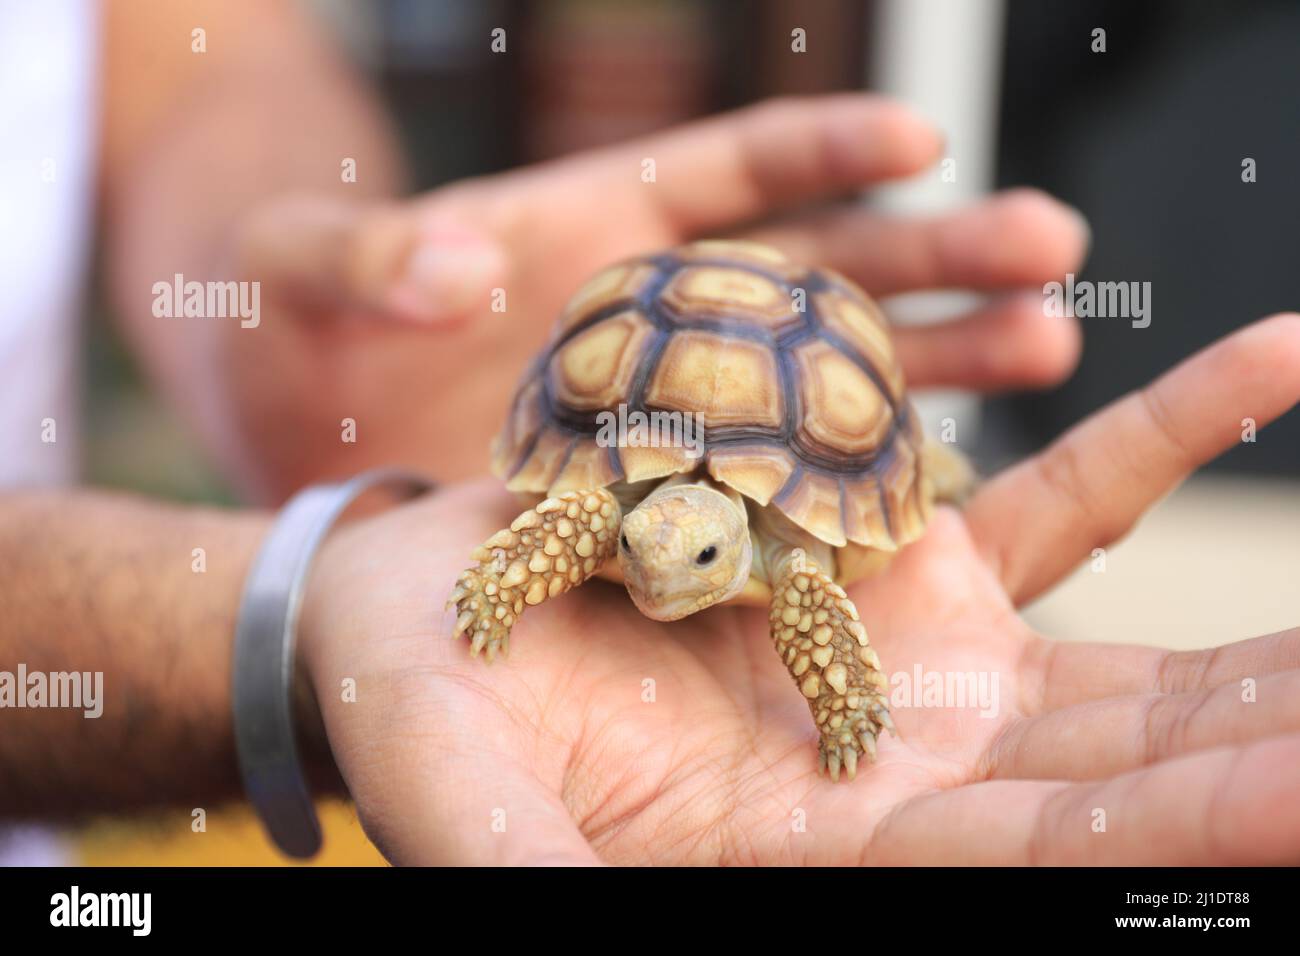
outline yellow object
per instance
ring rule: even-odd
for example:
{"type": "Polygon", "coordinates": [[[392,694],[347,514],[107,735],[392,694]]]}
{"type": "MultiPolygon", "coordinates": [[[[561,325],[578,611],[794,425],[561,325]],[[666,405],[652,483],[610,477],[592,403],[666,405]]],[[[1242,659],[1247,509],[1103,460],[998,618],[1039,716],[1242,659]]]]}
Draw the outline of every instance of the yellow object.
{"type": "MultiPolygon", "coordinates": [[[[101,820],[73,834],[79,864],[91,866],[266,866],[303,865],[280,854],[268,840],[250,807],[240,805],[207,814],[204,831],[194,832],[192,815],[182,810],[141,820],[101,820]]],[[[317,803],[324,839],[322,852],[305,866],[383,866],[387,863],[366,837],[350,801],[331,800],[317,803]]]]}

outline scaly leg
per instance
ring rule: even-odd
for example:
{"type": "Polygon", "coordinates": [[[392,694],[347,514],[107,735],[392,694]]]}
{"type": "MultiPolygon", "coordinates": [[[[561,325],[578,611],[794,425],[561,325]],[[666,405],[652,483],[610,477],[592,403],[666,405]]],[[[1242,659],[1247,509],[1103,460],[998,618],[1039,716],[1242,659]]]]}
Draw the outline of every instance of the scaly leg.
{"type": "Polygon", "coordinates": [[[883,728],[894,732],[885,694],[888,686],[875,651],[871,648],[857,611],[843,589],[800,549],[794,549],[778,567],[774,580],[770,619],[775,646],[807,701],[820,734],[819,765],[837,781],[842,765],[851,779],[855,778],[860,753],[874,760],[877,738],[883,728]]]}
{"type": "Polygon", "coordinates": [[[933,439],[927,439],[922,449],[922,473],[926,476],[935,500],[960,507],[966,502],[978,484],[976,472],[967,458],[954,447],[933,439]]]}
{"type": "Polygon", "coordinates": [[[458,612],[453,635],[470,637],[472,656],[484,649],[489,663],[498,651],[507,654],[510,629],[526,608],[567,591],[593,577],[604,561],[616,554],[621,514],[617,500],[604,488],[587,491],[569,492],[546,500],[518,516],[509,527],[496,533],[471,555],[478,564],[462,573],[447,604],[458,612]]]}

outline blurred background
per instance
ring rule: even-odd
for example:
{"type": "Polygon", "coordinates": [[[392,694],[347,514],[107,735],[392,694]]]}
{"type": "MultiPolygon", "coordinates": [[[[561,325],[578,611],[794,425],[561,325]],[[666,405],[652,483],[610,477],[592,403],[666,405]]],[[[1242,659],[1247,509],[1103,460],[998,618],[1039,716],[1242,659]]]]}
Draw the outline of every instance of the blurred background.
{"type": "MultiPolygon", "coordinates": [[[[1077,0],[1069,5],[1022,0],[546,0],[316,0],[307,4],[380,87],[402,134],[418,189],[599,145],[774,95],[868,88],[898,96],[945,129],[960,175],[946,183],[937,170],[863,199],[892,209],[925,211],[960,204],[994,188],[1039,186],[1081,209],[1093,224],[1092,254],[1080,279],[1151,282],[1152,324],[1136,330],[1124,319],[1083,319],[1084,356],[1076,376],[1055,391],[983,400],[960,394],[926,396],[922,410],[932,421],[957,412],[968,426],[959,441],[987,473],[1041,446],[1078,419],[1257,315],[1300,306],[1297,221],[1300,187],[1300,5],[1291,0],[1077,0]],[[491,55],[487,38],[496,26],[507,29],[509,56],[491,55]],[[791,52],[791,30],[805,29],[809,54],[791,52]],[[1257,161],[1257,182],[1242,183],[1242,160],[1257,161]],[[1097,29],[1104,30],[1105,52],[1094,51],[1097,29]]],[[[1134,537],[1108,554],[1105,573],[1086,568],[1028,611],[1033,624],[1064,639],[1139,640],[1179,647],[1203,646],[1300,624],[1300,415],[1292,414],[1223,457],[1156,509],[1134,537]]],[[[86,365],[92,384],[87,399],[88,481],[189,500],[232,500],[176,423],[145,388],[113,333],[101,292],[95,294],[86,365]]],[[[90,863],[268,863],[278,860],[249,816],[233,812],[202,841],[187,840],[189,817],[138,824],[102,823],[74,835],[81,858],[90,863]]],[[[383,862],[365,841],[349,807],[325,807],[326,863],[383,862]]],[[[923,293],[884,302],[895,321],[928,321],[954,312],[970,298],[960,293],[923,293]]]]}

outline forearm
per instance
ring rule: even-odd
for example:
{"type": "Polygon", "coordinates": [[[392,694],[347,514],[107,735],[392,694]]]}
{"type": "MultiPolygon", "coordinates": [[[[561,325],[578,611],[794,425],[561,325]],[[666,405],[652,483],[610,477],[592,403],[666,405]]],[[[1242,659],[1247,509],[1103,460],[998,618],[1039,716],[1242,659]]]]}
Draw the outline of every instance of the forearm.
{"type": "MultiPolygon", "coordinates": [[[[11,493],[0,498],[0,678],[0,701],[0,816],[45,818],[164,804],[211,806],[240,792],[230,709],[232,639],[244,578],[270,520],[264,514],[163,506],[119,494],[11,493]],[[55,699],[56,674],[80,674],[82,700],[55,699]],[[35,688],[44,681],[47,687],[43,706],[35,688]],[[20,666],[27,676],[27,686],[16,686],[20,666]]],[[[308,738],[304,747],[308,761],[328,764],[319,741],[308,738]]]]}

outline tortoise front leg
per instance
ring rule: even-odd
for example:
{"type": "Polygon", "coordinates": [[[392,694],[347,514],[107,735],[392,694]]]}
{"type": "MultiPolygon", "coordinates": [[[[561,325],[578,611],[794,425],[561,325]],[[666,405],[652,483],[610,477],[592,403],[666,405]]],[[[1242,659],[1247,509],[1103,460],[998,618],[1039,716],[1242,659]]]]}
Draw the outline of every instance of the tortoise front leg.
{"type": "Polygon", "coordinates": [[[478,564],[462,572],[447,604],[458,612],[453,634],[470,637],[472,656],[484,649],[489,663],[499,650],[506,655],[511,628],[526,608],[563,593],[593,577],[604,561],[616,554],[621,514],[618,501],[604,488],[566,493],[546,500],[519,515],[508,528],[500,530],[471,555],[478,564]]]}
{"type": "Polygon", "coordinates": [[[855,777],[860,753],[866,753],[868,761],[875,758],[876,740],[883,728],[894,731],[885,695],[888,686],[855,607],[842,588],[800,549],[796,548],[778,565],[772,577],[771,632],[776,648],[809,705],[820,735],[819,764],[836,781],[843,765],[850,780],[855,777]]]}

